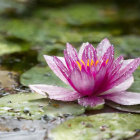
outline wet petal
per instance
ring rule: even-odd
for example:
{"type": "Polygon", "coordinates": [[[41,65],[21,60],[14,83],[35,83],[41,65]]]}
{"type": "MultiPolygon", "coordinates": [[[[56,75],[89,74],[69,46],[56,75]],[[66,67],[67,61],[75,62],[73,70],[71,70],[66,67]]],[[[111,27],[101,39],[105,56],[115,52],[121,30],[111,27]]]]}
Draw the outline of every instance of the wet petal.
{"type": "Polygon", "coordinates": [[[82,57],[82,56],[86,46],[90,44],[87,42],[88,43],[83,43],[81,47],[80,48],[78,55],[78,56],[81,61],[82,57]]]}
{"type": "Polygon", "coordinates": [[[76,49],[74,47],[73,48],[71,44],[67,43],[66,46],[66,50],[69,57],[75,62],[79,60],[78,57],[78,55],[76,49]]]}
{"type": "Polygon", "coordinates": [[[129,59],[127,60],[123,60],[121,70],[123,69],[135,59],[129,59]]]}
{"type": "Polygon", "coordinates": [[[110,46],[106,51],[103,56],[102,59],[102,60],[105,64],[107,60],[108,61],[106,65],[106,67],[107,69],[111,67],[113,65],[114,59],[114,47],[112,46],[110,46]]]}
{"type": "Polygon", "coordinates": [[[48,95],[50,99],[65,101],[73,101],[79,99],[81,96],[78,92],[74,91],[73,90],[60,87],[49,85],[44,85],[38,84],[36,85],[29,85],[29,86],[31,89],[32,90],[40,94],[45,95],[46,95],[47,92],[47,96],[48,95]]]}
{"type": "Polygon", "coordinates": [[[118,73],[118,72],[122,66],[123,64],[123,58],[124,60],[123,56],[120,56],[116,59],[115,59],[111,67],[110,68],[108,76],[109,79],[113,79],[112,78],[116,73],[118,73]]]}
{"type": "Polygon", "coordinates": [[[115,102],[119,104],[126,105],[133,105],[140,104],[140,93],[127,92],[125,91],[123,92],[118,92],[102,96],[104,99],[107,99],[115,102]]]}
{"type": "Polygon", "coordinates": [[[67,66],[71,72],[75,67],[76,65],[76,61],[79,61],[78,55],[76,50],[71,44],[67,43],[66,48],[64,51],[64,56],[67,66]]]}
{"type": "Polygon", "coordinates": [[[91,95],[93,93],[94,87],[95,82],[93,77],[89,74],[84,71],[81,71],[77,69],[73,69],[75,70],[71,73],[70,77],[69,77],[73,85],[74,89],[78,91],[80,93],[84,95],[91,95]]]}
{"type": "Polygon", "coordinates": [[[69,72],[67,68],[60,59],[55,56],[54,55],[53,59],[56,65],[65,78],[68,80],[67,77],[68,79],[69,73],[69,72]]]}
{"type": "Polygon", "coordinates": [[[86,107],[88,106],[93,107],[95,106],[104,104],[104,99],[99,97],[86,97],[78,99],[78,103],[83,106],[87,106],[86,107]]]}
{"type": "MultiPolygon", "coordinates": [[[[48,65],[52,70],[64,83],[68,84],[68,81],[67,80],[62,73],[54,61],[52,56],[44,55],[44,57],[48,65]]],[[[63,57],[59,57],[59,59],[61,59],[64,65],[66,65],[65,62],[64,58],[63,57]]]]}
{"type": "Polygon", "coordinates": [[[110,81],[110,87],[108,88],[111,88],[120,84],[132,76],[132,74],[137,68],[140,64],[140,58],[136,58],[138,59],[135,59],[132,61],[126,66],[115,75],[114,78],[113,77],[110,81]]]}
{"type": "Polygon", "coordinates": [[[86,45],[82,55],[82,59],[86,64],[87,60],[93,60],[95,63],[97,59],[97,53],[95,49],[92,45],[93,44],[88,44],[87,47],[86,45]]]}
{"type": "Polygon", "coordinates": [[[75,61],[68,55],[67,50],[64,50],[64,55],[65,61],[69,70],[71,71],[75,68],[76,62],[77,61],[75,61]]]}
{"type": "Polygon", "coordinates": [[[100,95],[104,95],[107,94],[105,95],[112,93],[124,91],[128,89],[133,83],[134,81],[134,77],[132,76],[125,81],[117,86],[113,87],[113,88],[106,91],[100,94],[100,95]]]}
{"type": "Polygon", "coordinates": [[[97,49],[97,55],[99,60],[103,55],[104,55],[107,50],[111,45],[111,44],[107,38],[105,38],[105,39],[101,41],[97,47],[96,51],[97,49]]]}

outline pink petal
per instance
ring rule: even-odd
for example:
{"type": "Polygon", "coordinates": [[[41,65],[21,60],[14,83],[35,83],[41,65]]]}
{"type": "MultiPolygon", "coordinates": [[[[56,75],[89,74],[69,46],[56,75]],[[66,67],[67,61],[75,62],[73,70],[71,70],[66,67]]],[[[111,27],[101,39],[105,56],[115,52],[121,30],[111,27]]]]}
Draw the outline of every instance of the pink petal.
{"type": "Polygon", "coordinates": [[[45,95],[46,95],[47,92],[47,96],[48,95],[50,99],[65,101],[73,101],[79,99],[81,96],[78,92],[74,91],[73,90],[60,87],[49,85],[44,85],[38,84],[36,85],[29,85],[29,86],[31,89],[32,90],[40,94],[45,95]]]}
{"type": "Polygon", "coordinates": [[[104,67],[103,64],[98,72],[97,74],[96,72],[95,81],[95,86],[94,93],[98,94],[99,92],[100,94],[100,90],[106,85],[103,83],[106,83],[106,70],[105,66],[104,67]]]}
{"type": "Polygon", "coordinates": [[[82,57],[82,56],[86,46],[90,44],[87,42],[88,43],[83,43],[81,47],[80,48],[78,55],[78,56],[81,61],[82,57]]]}
{"type": "MultiPolygon", "coordinates": [[[[67,80],[62,73],[54,61],[52,56],[44,55],[44,57],[48,65],[55,74],[65,83],[68,84],[68,81],[67,80]]],[[[60,57],[58,58],[61,59],[64,65],[66,65],[65,62],[64,58],[60,57]]]]}
{"type": "Polygon", "coordinates": [[[98,58],[99,59],[104,55],[107,50],[111,45],[111,44],[107,38],[106,38],[100,42],[96,49],[97,50],[97,54],[98,58]]]}
{"type": "Polygon", "coordinates": [[[55,56],[54,55],[53,59],[55,63],[65,78],[67,79],[67,78],[69,74],[69,70],[67,68],[60,59],[55,56]]]}
{"type": "Polygon", "coordinates": [[[83,106],[87,106],[85,107],[89,106],[92,107],[104,104],[104,99],[99,97],[86,97],[78,99],[78,103],[83,106]]]}
{"type": "Polygon", "coordinates": [[[87,47],[86,45],[82,55],[82,59],[86,64],[88,59],[91,60],[92,58],[95,63],[97,59],[97,53],[95,49],[92,45],[93,44],[88,44],[87,47]]]}
{"type": "Polygon", "coordinates": [[[131,84],[132,85],[134,81],[134,77],[132,76],[125,81],[117,86],[113,87],[113,88],[106,91],[100,94],[101,95],[106,95],[112,93],[124,91],[128,89],[130,86],[131,88],[131,84]]]}
{"type": "Polygon", "coordinates": [[[76,62],[77,61],[79,60],[78,57],[77,51],[74,47],[73,48],[71,44],[67,43],[66,46],[66,50],[69,57],[73,59],[72,60],[76,62]]]}
{"type": "Polygon", "coordinates": [[[140,64],[140,58],[136,58],[138,59],[135,59],[126,66],[115,75],[114,78],[113,77],[110,81],[110,88],[116,86],[120,84],[132,76],[132,74],[137,68],[140,64]]]}
{"type": "Polygon", "coordinates": [[[107,68],[110,68],[111,65],[113,65],[114,57],[114,47],[112,46],[110,46],[106,51],[103,56],[102,59],[102,60],[105,64],[108,59],[108,63],[106,65],[107,68]]]}
{"type": "Polygon", "coordinates": [[[69,70],[72,71],[73,71],[74,67],[75,69],[76,61],[72,61],[74,60],[68,55],[67,50],[64,50],[64,55],[65,61],[69,70]]]}
{"type": "Polygon", "coordinates": [[[130,59],[126,60],[123,60],[121,70],[125,68],[126,66],[132,62],[133,62],[134,59],[130,59]]]}
{"type": "Polygon", "coordinates": [[[107,99],[115,102],[119,104],[126,105],[133,105],[140,104],[140,93],[127,92],[125,91],[123,92],[118,92],[107,95],[101,96],[105,99],[107,99]]]}
{"type": "Polygon", "coordinates": [[[76,61],[79,61],[78,55],[76,49],[72,47],[72,45],[68,43],[67,42],[66,49],[65,51],[64,49],[64,56],[67,66],[70,71],[72,71],[77,64],[76,65],[76,61]]]}
{"type": "Polygon", "coordinates": [[[112,79],[113,76],[117,74],[115,73],[119,73],[118,72],[122,66],[123,64],[123,58],[124,60],[123,56],[120,56],[116,59],[115,59],[112,65],[109,70],[108,78],[112,79]]]}
{"type": "Polygon", "coordinates": [[[83,95],[90,95],[92,94],[94,90],[94,86],[95,82],[93,77],[89,74],[84,71],[81,71],[77,69],[74,69],[74,70],[71,74],[69,78],[70,78],[72,85],[73,88],[83,95]]]}

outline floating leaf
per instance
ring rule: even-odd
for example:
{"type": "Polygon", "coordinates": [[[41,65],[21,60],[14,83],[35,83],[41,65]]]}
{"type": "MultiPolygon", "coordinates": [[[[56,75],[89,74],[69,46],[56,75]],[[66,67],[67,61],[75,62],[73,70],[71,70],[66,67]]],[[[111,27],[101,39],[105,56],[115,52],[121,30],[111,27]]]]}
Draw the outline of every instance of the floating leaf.
{"type": "Polygon", "coordinates": [[[59,42],[63,43],[70,42],[80,42],[87,41],[91,42],[95,41],[97,42],[106,37],[110,37],[111,36],[109,33],[105,32],[92,31],[91,29],[87,30],[75,29],[65,26],[63,26],[59,24],[57,24],[51,21],[47,21],[47,22],[40,19],[33,18],[29,21],[28,19],[1,19],[0,24],[0,32],[4,32],[9,37],[14,37],[25,40],[26,41],[32,42],[33,44],[36,43],[45,43],[47,42],[52,43],[59,42]],[[18,31],[17,29],[18,27],[18,31]]]}
{"type": "Polygon", "coordinates": [[[21,75],[20,80],[21,84],[25,85],[26,86],[30,85],[31,84],[42,84],[55,85],[65,87],[67,87],[67,85],[62,82],[52,71],[49,67],[42,67],[36,66],[32,68],[21,75]]]}
{"type": "Polygon", "coordinates": [[[105,113],[107,114],[90,115],[92,116],[77,117],[73,119],[71,119],[65,122],[53,129],[49,135],[49,137],[53,139],[54,140],[69,140],[77,138],[79,140],[87,140],[92,139],[96,140],[103,139],[107,139],[118,140],[128,138],[132,136],[136,133],[135,130],[140,128],[140,116],[138,115],[115,113],[105,113]]]}
{"type": "Polygon", "coordinates": [[[9,42],[7,41],[1,41],[0,39],[0,48],[1,52],[0,50],[0,56],[7,54],[9,54],[17,52],[25,51],[29,49],[30,48],[29,44],[24,43],[26,44],[11,43],[9,40],[9,42]]]}
{"type": "Polygon", "coordinates": [[[63,102],[55,101],[47,99],[43,96],[38,94],[30,93],[18,93],[20,94],[16,94],[10,95],[0,98],[0,115],[3,116],[12,116],[19,117],[27,119],[39,119],[44,116],[48,116],[48,118],[49,118],[66,115],[78,115],[84,113],[85,109],[76,103],[72,102],[66,102],[68,103],[63,102]]]}
{"type": "Polygon", "coordinates": [[[13,1],[9,0],[0,0],[0,13],[5,14],[12,14],[10,13],[16,14],[14,13],[20,14],[25,11],[27,2],[28,0],[23,1],[17,0],[11,0],[13,1]]]}
{"type": "Polygon", "coordinates": [[[134,78],[135,80],[131,87],[130,86],[129,91],[131,91],[140,93],[140,68],[138,68],[134,73],[134,78]]]}
{"type": "Polygon", "coordinates": [[[114,45],[119,49],[121,54],[124,54],[125,58],[130,58],[128,59],[133,58],[135,58],[140,56],[140,50],[138,46],[140,46],[140,43],[139,36],[135,36],[129,35],[131,36],[126,36],[114,38],[112,42],[116,42],[115,43],[114,45]]]}
{"type": "Polygon", "coordinates": [[[55,8],[57,9],[52,8],[48,9],[49,10],[41,9],[38,13],[37,11],[37,15],[46,15],[44,14],[45,12],[48,18],[57,22],[65,24],[67,23],[71,25],[77,25],[75,26],[84,25],[90,25],[98,23],[109,23],[113,21],[116,21],[118,17],[117,13],[117,9],[113,8],[113,5],[106,5],[106,8],[98,4],[87,4],[83,3],[85,4],[75,4],[64,7],[60,9],[61,8],[55,8]],[[110,13],[105,12],[105,10],[111,11],[110,13]]]}
{"type": "Polygon", "coordinates": [[[50,44],[43,46],[39,52],[38,59],[38,61],[43,62],[45,62],[46,64],[46,62],[43,56],[44,55],[46,54],[47,55],[63,56],[63,50],[65,49],[65,45],[64,44],[60,44],[56,43],[58,44],[50,44]]]}
{"type": "Polygon", "coordinates": [[[132,106],[128,105],[130,106],[126,105],[121,105],[110,101],[109,100],[106,104],[111,107],[119,110],[129,112],[136,113],[140,113],[140,105],[130,105],[132,106]]]}

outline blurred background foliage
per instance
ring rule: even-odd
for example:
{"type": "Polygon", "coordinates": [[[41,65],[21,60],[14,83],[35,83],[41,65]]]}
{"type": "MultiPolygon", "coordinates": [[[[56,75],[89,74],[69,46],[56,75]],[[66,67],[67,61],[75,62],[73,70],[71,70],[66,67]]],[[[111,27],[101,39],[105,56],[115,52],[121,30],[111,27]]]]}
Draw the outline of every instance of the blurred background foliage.
{"type": "Polygon", "coordinates": [[[106,0],[108,1],[100,0],[101,1],[95,0],[70,0],[72,1],[59,0],[0,0],[0,58],[1,56],[0,63],[5,69],[14,70],[22,73],[38,63],[44,64],[43,54],[54,55],[63,55],[62,53],[65,46],[66,42],[72,43],[75,47],[79,47],[83,42],[88,42],[92,43],[96,46],[101,40],[106,37],[110,39],[111,43],[114,44],[116,51],[116,56],[120,54],[124,55],[125,58],[134,58],[140,56],[140,47],[139,49],[140,41],[139,37],[140,35],[140,1],[136,0],[123,0],[125,1],[117,0],[106,0]]]}

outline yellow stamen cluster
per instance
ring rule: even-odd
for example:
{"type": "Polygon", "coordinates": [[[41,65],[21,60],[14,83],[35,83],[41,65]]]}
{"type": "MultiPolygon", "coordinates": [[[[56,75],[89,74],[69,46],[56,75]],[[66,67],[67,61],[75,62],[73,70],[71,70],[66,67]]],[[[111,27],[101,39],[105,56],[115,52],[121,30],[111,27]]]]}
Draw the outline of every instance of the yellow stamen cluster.
{"type": "MultiPolygon", "coordinates": [[[[99,62],[99,60],[97,60],[95,63],[92,58],[91,61],[91,63],[89,60],[88,58],[87,63],[87,67],[92,66],[94,65],[94,62],[96,67],[97,66],[99,62]]],[[[86,66],[84,61],[81,59],[81,62],[83,64],[79,64],[81,63],[79,61],[76,61],[77,64],[81,72],[81,70],[82,66],[80,65],[84,64],[82,65],[86,66]]],[[[106,63],[107,64],[109,60],[107,58],[106,63]]]]}
{"type": "Polygon", "coordinates": [[[107,58],[106,63],[107,64],[109,60],[107,58]]]}
{"type": "Polygon", "coordinates": [[[80,70],[81,72],[81,65],[77,60],[76,63],[77,63],[80,70]]]}

